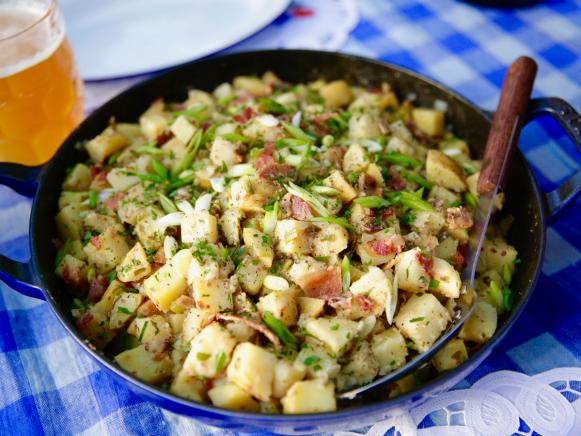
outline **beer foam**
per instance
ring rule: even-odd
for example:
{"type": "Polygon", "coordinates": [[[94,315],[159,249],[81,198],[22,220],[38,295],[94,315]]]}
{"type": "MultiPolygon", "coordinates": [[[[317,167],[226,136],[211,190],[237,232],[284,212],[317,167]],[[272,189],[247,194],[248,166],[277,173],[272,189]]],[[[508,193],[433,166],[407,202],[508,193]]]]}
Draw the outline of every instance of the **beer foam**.
{"type": "Polygon", "coordinates": [[[58,10],[54,12],[53,17],[47,17],[38,22],[46,12],[46,7],[42,8],[38,3],[33,2],[15,4],[0,4],[0,78],[8,77],[27,69],[49,58],[59,47],[65,36],[64,22],[58,10]]]}

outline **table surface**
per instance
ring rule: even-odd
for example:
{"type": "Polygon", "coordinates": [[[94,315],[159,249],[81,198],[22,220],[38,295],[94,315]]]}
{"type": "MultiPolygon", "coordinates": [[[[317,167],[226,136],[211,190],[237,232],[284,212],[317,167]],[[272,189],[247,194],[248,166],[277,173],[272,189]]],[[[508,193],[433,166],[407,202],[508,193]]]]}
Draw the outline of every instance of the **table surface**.
{"type": "MultiPolygon", "coordinates": [[[[581,2],[549,1],[524,9],[487,9],[451,0],[398,0],[394,1],[306,0],[294,3],[288,11],[267,29],[229,51],[268,47],[296,47],[338,49],[403,65],[437,79],[488,110],[495,107],[506,66],[521,53],[535,57],[540,67],[533,95],[562,97],[581,110],[581,2]]],[[[492,429],[494,424],[478,418],[487,406],[499,411],[497,434],[581,434],[581,318],[579,311],[581,300],[581,227],[579,223],[581,204],[578,200],[548,227],[547,251],[540,280],[527,309],[492,355],[455,389],[393,420],[358,430],[358,434],[474,434],[492,429]]],[[[46,303],[25,297],[0,284],[0,376],[3,384],[0,399],[0,432],[10,428],[20,434],[203,434],[224,432],[172,414],[132,394],[128,389],[116,383],[67,335],[46,303]]],[[[551,190],[579,170],[579,153],[553,120],[543,118],[526,126],[519,142],[543,189],[551,190]]],[[[28,219],[31,202],[0,186],[0,253],[24,261],[28,256],[28,219]]],[[[142,77],[87,85],[87,101],[90,109],[142,77]]],[[[526,263],[526,252],[520,255],[526,263]]]]}

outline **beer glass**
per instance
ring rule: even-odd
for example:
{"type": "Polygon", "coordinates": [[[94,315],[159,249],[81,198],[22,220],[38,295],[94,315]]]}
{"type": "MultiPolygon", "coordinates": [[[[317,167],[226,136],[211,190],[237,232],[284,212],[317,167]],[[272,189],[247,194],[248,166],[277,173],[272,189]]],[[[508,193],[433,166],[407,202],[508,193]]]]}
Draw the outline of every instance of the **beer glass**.
{"type": "Polygon", "coordinates": [[[66,137],[80,122],[83,115],[82,84],[76,68],[72,51],[65,34],[64,21],[55,0],[0,0],[0,161],[36,165],[47,162],[66,137]]]}

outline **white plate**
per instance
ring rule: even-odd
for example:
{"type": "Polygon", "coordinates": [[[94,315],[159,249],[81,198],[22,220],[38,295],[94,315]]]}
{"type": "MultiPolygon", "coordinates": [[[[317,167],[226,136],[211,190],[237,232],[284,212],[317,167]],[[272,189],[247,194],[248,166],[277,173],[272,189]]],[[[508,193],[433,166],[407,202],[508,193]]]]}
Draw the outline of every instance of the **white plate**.
{"type": "Polygon", "coordinates": [[[248,37],[272,22],[288,7],[290,0],[60,0],[59,5],[65,17],[69,37],[83,78],[87,80],[97,80],[128,76],[162,69],[214,53],[230,46],[248,37]]]}

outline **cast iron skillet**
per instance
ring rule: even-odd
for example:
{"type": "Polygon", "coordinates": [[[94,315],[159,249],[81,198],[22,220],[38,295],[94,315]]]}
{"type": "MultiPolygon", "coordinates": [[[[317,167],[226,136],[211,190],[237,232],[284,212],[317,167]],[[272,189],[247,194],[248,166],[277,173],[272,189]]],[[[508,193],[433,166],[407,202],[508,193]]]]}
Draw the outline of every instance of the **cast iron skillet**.
{"type": "MultiPolygon", "coordinates": [[[[241,74],[260,74],[270,69],[289,82],[304,82],[322,78],[330,80],[342,78],[364,86],[373,86],[387,80],[401,97],[414,92],[420,105],[431,106],[436,98],[448,102],[447,120],[452,124],[457,135],[468,140],[476,156],[482,153],[490,126],[489,115],[454,92],[431,80],[400,67],[349,55],[325,52],[298,50],[279,50],[242,53],[192,62],[162,74],[119,95],[89,116],[64,143],[50,162],[41,167],[32,168],[14,164],[0,164],[0,182],[23,194],[34,197],[30,227],[30,263],[19,263],[0,255],[0,278],[22,294],[47,300],[63,325],[82,347],[123,384],[144,397],[172,411],[199,419],[207,424],[244,431],[268,430],[285,433],[307,433],[342,429],[349,422],[363,426],[397,413],[397,408],[406,408],[454,385],[481,363],[508,331],[524,308],[537,280],[544,254],[546,221],[581,192],[581,171],[553,192],[546,194],[541,192],[520,151],[514,159],[507,195],[506,213],[514,215],[515,221],[507,240],[517,248],[523,261],[513,279],[513,288],[516,292],[514,311],[500,319],[496,335],[461,366],[430,381],[411,393],[389,400],[383,387],[354,400],[342,403],[337,412],[302,415],[269,415],[229,411],[182,399],[138,380],[112,363],[110,359],[89,347],[76,329],[70,311],[71,296],[53,270],[55,251],[52,241],[56,234],[54,218],[57,212],[57,202],[66,168],[87,158],[86,152],[75,149],[76,142],[94,137],[104,129],[111,117],[124,122],[134,122],[153,100],[162,97],[169,101],[185,100],[187,88],[195,87],[208,90],[241,74]]],[[[564,101],[555,98],[531,99],[529,110],[531,118],[543,113],[550,114],[560,122],[581,150],[581,117],[564,101]]]]}

